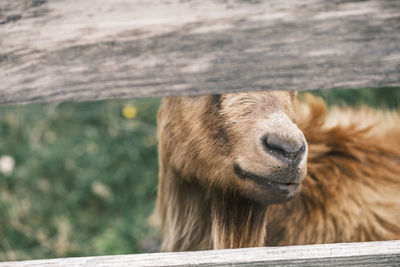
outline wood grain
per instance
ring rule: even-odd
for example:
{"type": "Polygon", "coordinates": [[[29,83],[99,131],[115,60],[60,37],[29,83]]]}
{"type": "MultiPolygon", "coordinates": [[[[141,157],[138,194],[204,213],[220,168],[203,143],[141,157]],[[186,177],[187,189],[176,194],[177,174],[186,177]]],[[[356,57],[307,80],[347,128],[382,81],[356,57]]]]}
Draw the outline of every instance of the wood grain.
{"type": "Polygon", "coordinates": [[[379,242],[349,243],[282,247],[266,247],[237,249],[189,252],[126,255],[73,258],[43,260],[0,263],[0,267],[15,267],[56,266],[60,267],[65,266],[73,266],[77,267],[84,266],[94,266],[98,267],[103,266],[188,266],[190,265],[201,266],[301,266],[309,265],[327,266],[399,266],[400,262],[400,241],[383,241],[379,242]]]}
{"type": "Polygon", "coordinates": [[[168,0],[89,0],[83,1],[51,0],[1,0],[0,8],[0,104],[7,104],[60,101],[79,101],[121,98],[230,92],[250,90],[290,90],[400,86],[400,1],[396,0],[273,0],[269,1],[253,0],[212,0],[194,1],[168,0]]]}

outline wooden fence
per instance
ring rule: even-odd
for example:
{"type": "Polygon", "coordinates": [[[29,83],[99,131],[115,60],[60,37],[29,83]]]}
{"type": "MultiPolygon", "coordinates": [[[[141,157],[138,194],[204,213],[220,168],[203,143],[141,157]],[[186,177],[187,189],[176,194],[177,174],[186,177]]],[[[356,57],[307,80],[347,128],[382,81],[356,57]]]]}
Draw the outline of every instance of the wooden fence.
{"type": "Polygon", "coordinates": [[[194,1],[168,0],[88,0],[76,2],[64,0],[1,0],[0,5],[0,104],[60,101],[80,101],[121,98],[192,94],[202,94],[254,90],[288,89],[292,90],[400,86],[400,1],[396,0],[273,0],[269,1],[253,0],[210,0],[194,1]]]}
{"type": "MultiPolygon", "coordinates": [[[[90,0],[82,1],[52,0],[1,0],[0,8],[0,104],[5,105],[40,102],[87,101],[116,98],[147,97],[175,95],[189,95],[256,90],[296,90],[400,86],[400,0],[269,0],[212,0],[194,1],[172,0],[90,0]]],[[[381,242],[230,250],[195,252],[148,254],[47,260],[0,264],[0,266],[71,266],[174,265],[282,265],[300,264],[337,265],[400,265],[400,241],[381,242]]]]}
{"type": "Polygon", "coordinates": [[[383,241],[381,242],[372,242],[298,246],[284,247],[267,247],[236,249],[205,251],[169,253],[161,253],[111,256],[89,257],[43,260],[0,263],[0,267],[35,267],[42,266],[73,267],[90,266],[96,267],[105,266],[188,266],[192,265],[201,266],[295,266],[303,265],[332,266],[400,266],[400,241],[383,241]]]}

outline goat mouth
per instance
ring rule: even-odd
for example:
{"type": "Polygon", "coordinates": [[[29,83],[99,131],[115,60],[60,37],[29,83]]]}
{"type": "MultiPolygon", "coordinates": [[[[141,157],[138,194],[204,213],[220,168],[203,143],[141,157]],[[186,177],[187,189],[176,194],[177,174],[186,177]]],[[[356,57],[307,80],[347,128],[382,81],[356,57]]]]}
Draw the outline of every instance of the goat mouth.
{"type": "Polygon", "coordinates": [[[288,182],[289,183],[284,183],[272,180],[271,179],[270,177],[266,177],[258,175],[242,169],[239,165],[235,164],[234,167],[234,171],[237,176],[241,179],[246,179],[250,180],[258,185],[259,185],[275,192],[281,195],[285,195],[289,198],[293,197],[299,185],[298,183],[288,182]]]}

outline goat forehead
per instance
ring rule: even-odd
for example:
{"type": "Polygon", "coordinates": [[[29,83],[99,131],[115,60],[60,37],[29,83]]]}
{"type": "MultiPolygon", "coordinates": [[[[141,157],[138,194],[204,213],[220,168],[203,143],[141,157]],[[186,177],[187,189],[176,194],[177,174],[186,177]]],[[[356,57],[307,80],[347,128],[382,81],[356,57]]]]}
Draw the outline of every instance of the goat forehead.
{"type": "Polygon", "coordinates": [[[233,116],[238,116],[252,114],[255,116],[263,116],[264,112],[277,112],[281,111],[289,115],[289,117],[292,117],[293,109],[293,103],[289,93],[287,92],[247,92],[243,93],[228,94],[222,96],[222,104],[224,112],[230,117],[233,116]]]}
{"type": "Polygon", "coordinates": [[[243,93],[227,94],[223,96],[224,102],[228,105],[256,105],[254,104],[260,105],[264,104],[269,105],[275,105],[280,106],[292,102],[289,93],[285,92],[245,92],[243,93]]]}

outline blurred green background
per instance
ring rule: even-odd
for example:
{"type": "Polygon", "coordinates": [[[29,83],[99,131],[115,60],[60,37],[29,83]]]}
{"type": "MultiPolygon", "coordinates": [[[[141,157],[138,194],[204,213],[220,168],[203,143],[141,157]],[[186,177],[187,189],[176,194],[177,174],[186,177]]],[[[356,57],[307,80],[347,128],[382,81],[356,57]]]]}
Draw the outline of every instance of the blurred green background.
{"type": "MultiPolygon", "coordinates": [[[[156,113],[161,99],[141,99],[139,100],[115,100],[90,103],[45,104],[22,106],[0,107],[0,261],[77,256],[123,254],[143,252],[157,243],[157,232],[149,228],[147,220],[153,209],[157,190],[157,162],[156,113]]],[[[400,103],[400,88],[383,88],[379,89],[316,91],[312,92],[325,98],[329,104],[347,104],[356,106],[364,103],[379,108],[397,108],[400,103]]]]}

